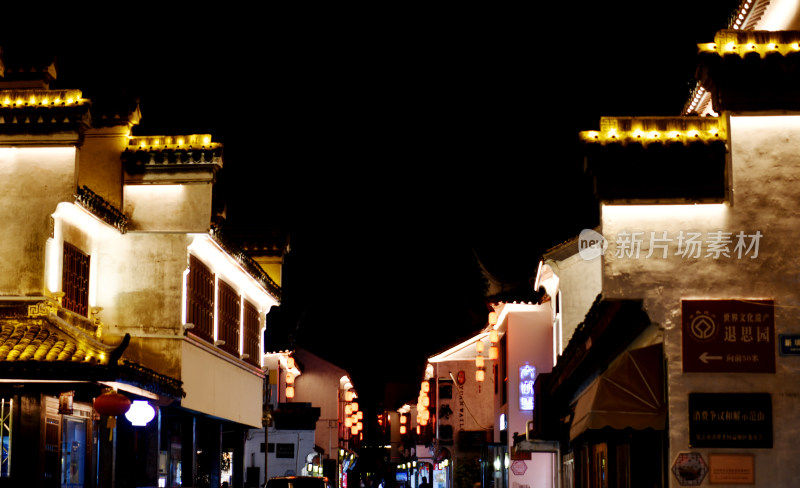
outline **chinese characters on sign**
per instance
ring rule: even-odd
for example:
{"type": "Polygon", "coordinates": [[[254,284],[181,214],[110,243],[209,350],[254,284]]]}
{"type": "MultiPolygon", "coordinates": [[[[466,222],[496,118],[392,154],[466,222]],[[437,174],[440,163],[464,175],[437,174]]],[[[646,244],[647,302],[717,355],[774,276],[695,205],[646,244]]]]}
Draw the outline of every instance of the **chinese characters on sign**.
{"type": "Polygon", "coordinates": [[[676,234],[670,235],[667,231],[655,232],[634,231],[630,232],[625,231],[618,233],[614,241],[616,245],[614,256],[621,259],[637,259],[641,257],[649,259],[666,259],[671,256],[679,256],[686,259],[695,259],[704,258],[719,259],[723,258],[734,259],[754,259],[758,257],[760,240],[763,236],[759,230],[747,235],[743,230],[737,233],[721,231],[703,233],[681,231],[676,234]]]}
{"type": "Polygon", "coordinates": [[[708,447],[737,448],[773,448],[772,414],[771,397],[769,393],[689,393],[689,439],[691,448],[708,447]]]}
{"type": "Polygon", "coordinates": [[[683,372],[726,372],[775,373],[774,312],[774,302],[770,300],[682,300],[682,324],[683,372]]]}
{"type": "Polygon", "coordinates": [[[520,410],[526,411],[530,411],[534,410],[534,384],[536,373],[536,368],[528,363],[527,362],[519,368],[519,402],[520,410]]]}

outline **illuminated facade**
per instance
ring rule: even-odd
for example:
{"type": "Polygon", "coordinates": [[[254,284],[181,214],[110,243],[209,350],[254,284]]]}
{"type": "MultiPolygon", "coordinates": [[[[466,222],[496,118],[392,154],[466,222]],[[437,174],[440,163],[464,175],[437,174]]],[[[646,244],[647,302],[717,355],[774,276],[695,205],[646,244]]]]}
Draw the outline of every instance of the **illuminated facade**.
{"type": "Polygon", "coordinates": [[[582,133],[587,163],[601,206],[600,226],[592,236],[582,234],[584,259],[601,262],[602,294],[576,330],[553,371],[537,384],[547,395],[537,406],[526,442],[545,438],[560,443],[562,487],[747,485],[793,487],[800,473],[792,455],[800,373],[795,241],[798,164],[797,135],[800,131],[797,60],[800,32],[785,30],[796,17],[796,6],[788,2],[745,2],[731,29],[718,32],[713,42],[698,45],[698,90],[684,109],[691,117],[617,117],[600,119],[600,130],[582,133]]]}
{"type": "Polygon", "coordinates": [[[50,90],[49,83],[57,76],[52,63],[33,68],[3,65],[4,78],[0,82],[0,218],[6,238],[0,246],[0,261],[6,263],[0,281],[0,324],[1,415],[12,409],[0,432],[4,444],[0,482],[46,487],[52,482],[80,486],[176,486],[229,481],[232,486],[244,485],[244,436],[248,428],[261,428],[264,384],[263,341],[266,312],[279,301],[280,289],[261,267],[227,239],[214,221],[214,177],[222,165],[222,148],[207,136],[133,137],[130,132],[140,117],[137,103],[117,104],[115,111],[100,111],[77,90],[50,90]],[[155,420],[140,428],[119,414],[114,424],[92,402],[108,386],[135,401],[145,400],[155,409],[155,420]]]}

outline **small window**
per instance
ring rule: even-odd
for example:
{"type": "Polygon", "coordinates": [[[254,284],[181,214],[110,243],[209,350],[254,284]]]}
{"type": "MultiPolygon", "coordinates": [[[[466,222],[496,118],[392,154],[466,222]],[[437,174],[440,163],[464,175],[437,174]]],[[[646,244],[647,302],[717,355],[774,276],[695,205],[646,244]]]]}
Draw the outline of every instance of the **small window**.
{"type": "Polygon", "coordinates": [[[64,247],[62,285],[62,290],[65,294],[62,303],[64,308],[81,315],[88,316],[89,272],[90,257],[74,246],[65,242],[64,247]]]}
{"type": "Polygon", "coordinates": [[[218,281],[219,288],[218,293],[218,332],[217,339],[225,342],[219,346],[221,349],[238,357],[239,353],[239,335],[241,311],[241,305],[240,298],[233,287],[221,280],[218,281]]]}
{"type": "Polygon", "coordinates": [[[214,276],[207,266],[194,256],[190,255],[189,273],[187,279],[187,323],[194,324],[193,333],[209,342],[213,342],[214,326],[214,276]]]}
{"type": "Polygon", "coordinates": [[[257,308],[245,299],[243,316],[244,320],[243,327],[243,349],[242,353],[246,355],[244,360],[252,365],[259,366],[261,353],[260,349],[261,343],[259,335],[260,331],[260,325],[259,314],[257,308]]]}

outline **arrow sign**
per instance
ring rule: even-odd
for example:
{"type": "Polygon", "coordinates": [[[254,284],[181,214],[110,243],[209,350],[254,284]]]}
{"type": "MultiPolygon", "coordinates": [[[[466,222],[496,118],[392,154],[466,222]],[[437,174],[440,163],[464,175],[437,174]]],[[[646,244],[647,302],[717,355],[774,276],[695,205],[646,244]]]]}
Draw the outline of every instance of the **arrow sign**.
{"type": "Polygon", "coordinates": [[[699,358],[703,363],[708,364],[710,359],[711,360],[722,360],[722,356],[712,356],[707,353],[709,352],[703,352],[699,357],[699,358]]]}

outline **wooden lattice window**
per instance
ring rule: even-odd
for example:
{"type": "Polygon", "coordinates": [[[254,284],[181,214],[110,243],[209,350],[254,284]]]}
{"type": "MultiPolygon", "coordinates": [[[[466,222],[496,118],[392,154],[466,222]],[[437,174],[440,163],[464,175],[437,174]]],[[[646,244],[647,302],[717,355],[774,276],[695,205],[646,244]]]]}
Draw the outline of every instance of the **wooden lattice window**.
{"type": "Polygon", "coordinates": [[[192,332],[197,336],[210,342],[214,341],[214,304],[215,294],[214,275],[207,266],[194,256],[190,255],[190,266],[187,281],[187,323],[195,324],[192,332]]]}
{"type": "Polygon", "coordinates": [[[248,355],[243,359],[247,362],[256,366],[260,366],[261,347],[260,334],[260,323],[258,309],[246,299],[244,302],[244,311],[243,316],[244,320],[243,327],[243,354],[248,355]]]}
{"type": "Polygon", "coordinates": [[[218,282],[218,305],[217,309],[218,315],[218,329],[217,340],[225,341],[219,347],[229,353],[239,356],[239,346],[241,311],[241,302],[238,294],[233,287],[220,279],[218,282]]]}
{"type": "Polygon", "coordinates": [[[90,262],[90,257],[75,246],[65,242],[64,246],[62,284],[62,290],[65,294],[62,303],[63,307],[76,313],[88,317],[89,274],[90,262]]]}

